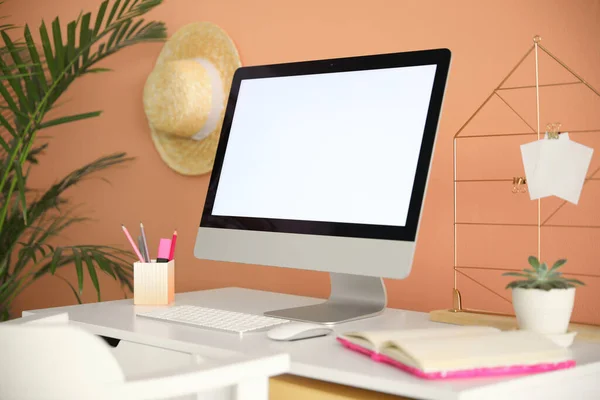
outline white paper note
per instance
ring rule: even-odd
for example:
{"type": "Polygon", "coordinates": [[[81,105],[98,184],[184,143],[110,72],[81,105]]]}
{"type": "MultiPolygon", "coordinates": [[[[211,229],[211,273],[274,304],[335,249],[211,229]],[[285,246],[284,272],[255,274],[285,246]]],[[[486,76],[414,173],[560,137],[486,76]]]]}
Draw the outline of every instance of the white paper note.
{"type": "Polygon", "coordinates": [[[551,188],[547,186],[545,187],[539,184],[539,182],[534,175],[538,164],[541,146],[542,146],[543,140],[536,140],[536,141],[521,145],[521,151],[524,168],[527,181],[527,187],[531,200],[534,200],[553,195],[552,194],[551,188]]]}
{"type": "Polygon", "coordinates": [[[539,150],[539,159],[534,174],[535,185],[538,185],[561,199],[566,200],[574,204],[578,204],[580,196],[593,153],[593,149],[584,145],[573,141],[565,134],[561,134],[559,139],[549,139],[543,140],[539,150]]]}

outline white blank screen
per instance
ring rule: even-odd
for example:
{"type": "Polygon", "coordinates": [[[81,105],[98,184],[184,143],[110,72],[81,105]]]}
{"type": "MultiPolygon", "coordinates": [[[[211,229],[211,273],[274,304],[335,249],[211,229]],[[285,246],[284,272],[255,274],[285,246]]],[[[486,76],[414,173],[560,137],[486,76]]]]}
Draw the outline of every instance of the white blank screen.
{"type": "Polygon", "coordinates": [[[436,69],[435,65],[242,80],[240,88],[212,213],[214,215],[403,226],[406,222],[413,185],[436,69]]]}

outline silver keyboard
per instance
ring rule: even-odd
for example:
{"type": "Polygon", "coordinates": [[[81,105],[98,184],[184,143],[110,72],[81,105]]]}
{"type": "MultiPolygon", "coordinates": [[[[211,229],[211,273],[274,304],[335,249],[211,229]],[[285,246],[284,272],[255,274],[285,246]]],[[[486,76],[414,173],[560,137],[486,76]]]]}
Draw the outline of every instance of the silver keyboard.
{"type": "Polygon", "coordinates": [[[136,312],[136,316],[169,322],[180,323],[206,329],[236,333],[240,334],[248,332],[257,331],[283,324],[289,322],[288,320],[257,315],[188,305],[179,305],[166,308],[160,308],[149,311],[140,311],[136,312]]]}

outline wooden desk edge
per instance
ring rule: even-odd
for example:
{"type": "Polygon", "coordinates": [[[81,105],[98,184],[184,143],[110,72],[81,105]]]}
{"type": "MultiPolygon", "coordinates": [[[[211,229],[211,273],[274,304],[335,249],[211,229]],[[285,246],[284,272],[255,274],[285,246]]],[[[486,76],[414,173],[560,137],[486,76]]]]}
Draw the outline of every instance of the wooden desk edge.
{"type": "Polygon", "coordinates": [[[270,379],[269,400],[276,400],[360,400],[411,400],[411,399],[348,386],[292,375],[284,374],[270,379]]]}

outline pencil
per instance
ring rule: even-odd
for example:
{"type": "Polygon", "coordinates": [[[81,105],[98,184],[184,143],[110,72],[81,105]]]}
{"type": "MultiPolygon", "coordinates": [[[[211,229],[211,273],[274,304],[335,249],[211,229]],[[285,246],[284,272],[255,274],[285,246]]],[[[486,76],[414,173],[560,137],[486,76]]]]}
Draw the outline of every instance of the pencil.
{"type": "Polygon", "coordinates": [[[122,224],[122,229],[131,245],[138,258],[140,262],[144,263],[145,261],[136,245],[135,244],[133,240],[126,227],[122,224]]]}
{"type": "Polygon", "coordinates": [[[169,260],[173,260],[174,258],[175,247],[177,238],[177,230],[175,230],[172,237],[171,244],[170,252],[169,256],[169,260]]]}
{"type": "Polygon", "coordinates": [[[143,244],[145,252],[145,260],[146,262],[150,262],[150,253],[149,253],[147,241],[144,228],[143,223],[140,222],[140,226],[141,234],[143,240],[143,244]]]}
{"type": "Polygon", "coordinates": [[[138,244],[138,248],[140,251],[142,256],[147,263],[148,261],[148,257],[145,251],[144,246],[143,237],[140,235],[139,234],[137,239],[138,244]]]}

